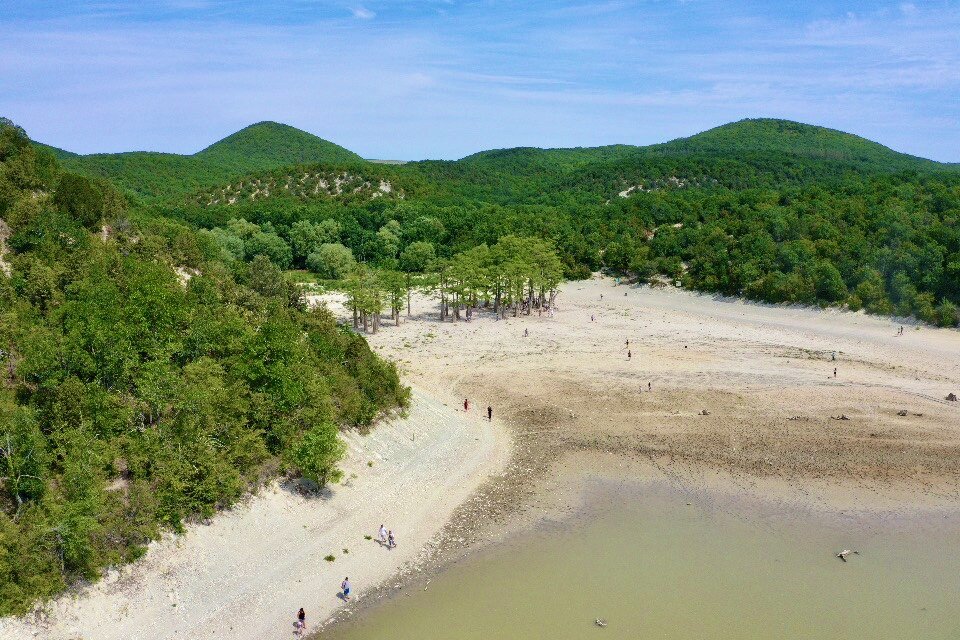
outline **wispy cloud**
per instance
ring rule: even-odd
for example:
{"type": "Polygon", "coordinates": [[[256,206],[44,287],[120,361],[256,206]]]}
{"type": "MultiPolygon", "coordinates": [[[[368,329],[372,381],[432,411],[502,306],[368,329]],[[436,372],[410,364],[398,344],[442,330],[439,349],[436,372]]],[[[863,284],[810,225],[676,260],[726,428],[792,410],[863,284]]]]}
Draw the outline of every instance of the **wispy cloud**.
{"type": "Polygon", "coordinates": [[[612,0],[597,2],[550,0],[459,2],[366,0],[363,5],[347,5],[341,0],[221,0],[147,0],[136,4],[106,0],[41,0],[12,7],[0,31],[0,113],[21,122],[37,138],[81,152],[143,148],[189,152],[257,119],[283,120],[375,157],[457,157],[485,147],[523,145],[551,146],[657,142],[743,117],[769,115],[814,122],[864,135],[906,151],[956,162],[960,145],[960,10],[955,1],[877,6],[862,0],[776,2],[750,6],[718,0],[612,0]]]}
{"type": "Polygon", "coordinates": [[[364,20],[368,20],[372,19],[376,17],[376,13],[362,6],[357,6],[359,7],[352,8],[351,11],[354,17],[360,19],[364,20]]]}

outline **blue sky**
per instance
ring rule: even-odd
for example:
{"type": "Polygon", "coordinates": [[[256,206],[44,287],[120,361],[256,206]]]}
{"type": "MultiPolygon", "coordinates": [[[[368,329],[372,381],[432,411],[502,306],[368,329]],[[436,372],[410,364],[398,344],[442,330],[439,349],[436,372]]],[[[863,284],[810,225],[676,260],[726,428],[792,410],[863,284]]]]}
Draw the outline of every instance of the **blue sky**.
{"type": "Polygon", "coordinates": [[[893,2],[853,0],[607,0],[525,0],[288,0],[140,0],[0,0],[0,113],[19,123],[36,139],[82,153],[144,149],[190,153],[254,121],[275,120],[297,126],[373,158],[456,158],[482,149],[513,146],[582,146],[614,143],[647,144],[682,136],[745,117],[783,117],[854,132],[902,151],[946,161],[960,161],[960,0],[893,2]]]}

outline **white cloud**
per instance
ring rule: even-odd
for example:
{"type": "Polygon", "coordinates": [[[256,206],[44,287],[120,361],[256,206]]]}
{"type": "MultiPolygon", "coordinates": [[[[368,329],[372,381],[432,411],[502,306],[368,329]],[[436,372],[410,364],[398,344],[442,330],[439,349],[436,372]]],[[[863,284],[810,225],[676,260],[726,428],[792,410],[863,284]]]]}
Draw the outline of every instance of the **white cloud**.
{"type": "Polygon", "coordinates": [[[376,15],[376,13],[362,6],[360,6],[350,9],[354,17],[360,19],[364,20],[368,20],[373,19],[376,15]]]}

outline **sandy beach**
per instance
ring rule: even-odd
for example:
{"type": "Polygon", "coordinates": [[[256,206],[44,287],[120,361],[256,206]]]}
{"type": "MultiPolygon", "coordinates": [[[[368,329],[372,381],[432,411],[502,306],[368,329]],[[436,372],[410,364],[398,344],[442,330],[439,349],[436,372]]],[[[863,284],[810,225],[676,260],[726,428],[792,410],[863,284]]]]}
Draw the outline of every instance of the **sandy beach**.
{"type": "Polygon", "coordinates": [[[342,578],[350,576],[356,604],[373,587],[406,571],[414,571],[444,544],[441,529],[454,510],[482,481],[502,468],[510,449],[504,429],[469,417],[429,395],[415,392],[408,418],[381,423],[367,435],[345,433],[349,448],[343,482],[318,495],[303,495],[292,487],[274,483],[231,510],[214,516],[209,525],[191,525],[184,536],[169,535],[152,545],[143,560],[110,574],[98,583],[49,603],[40,614],[23,620],[0,620],[0,638],[14,640],[38,637],[68,640],[151,640],[218,636],[247,640],[291,638],[298,607],[307,609],[309,630],[336,610],[353,607],[337,597],[342,578]],[[381,522],[396,533],[398,547],[388,550],[375,540],[381,522]]]}
{"type": "Polygon", "coordinates": [[[782,501],[805,508],[894,514],[960,507],[960,403],[946,401],[947,394],[960,392],[960,332],[907,323],[901,336],[897,320],[841,311],[754,304],[667,288],[627,286],[600,278],[563,285],[554,317],[543,314],[498,321],[484,313],[471,322],[438,322],[434,300],[414,299],[411,319],[367,337],[375,348],[400,364],[407,379],[419,387],[470,399],[478,409],[489,406],[512,427],[517,451],[509,476],[517,481],[512,490],[501,482],[494,494],[501,502],[495,513],[527,509],[533,503],[548,503],[564,475],[589,473],[609,467],[614,473],[671,480],[693,491],[708,488],[782,501]]]}

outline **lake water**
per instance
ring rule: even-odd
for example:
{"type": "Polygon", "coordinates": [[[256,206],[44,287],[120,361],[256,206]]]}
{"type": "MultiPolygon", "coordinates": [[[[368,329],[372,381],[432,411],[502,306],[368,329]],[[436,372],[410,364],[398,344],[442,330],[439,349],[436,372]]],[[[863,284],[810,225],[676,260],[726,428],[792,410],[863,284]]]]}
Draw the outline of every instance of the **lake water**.
{"type": "Polygon", "coordinates": [[[555,640],[590,638],[725,639],[871,639],[960,639],[960,532],[956,518],[918,522],[846,522],[688,496],[672,490],[602,485],[589,488],[589,509],[568,521],[548,524],[459,562],[424,586],[408,588],[391,600],[324,634],[323,638],[410,640],[540,638],[555,640]],[[845,563],[832,555],[843,547],[860,550],[845,563]],[[603,629],[593,623],[598,617],[608,621],[603,629]]]}

